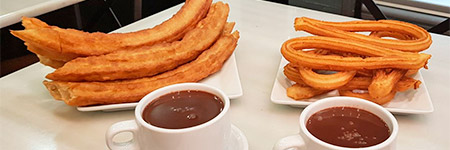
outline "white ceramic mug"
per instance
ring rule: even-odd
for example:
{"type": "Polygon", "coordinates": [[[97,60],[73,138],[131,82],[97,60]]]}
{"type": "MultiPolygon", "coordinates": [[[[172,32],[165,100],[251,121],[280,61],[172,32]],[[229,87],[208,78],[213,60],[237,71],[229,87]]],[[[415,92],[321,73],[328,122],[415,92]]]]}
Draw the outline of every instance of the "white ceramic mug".
{"type": "Polygon", "coordinates": [[[379,105],[369,101],[358,98],[350,97],[329,97],[315,102],[306,107],[303,111],[300,116],[299,122],[300,130],[299,134],[294,135],[286,137],[281,139],[274,145],[273,150],[285,150],[289,149],[316,150],[364,150],[396,150],[396,139],[398,132],[398,124],[394,116],[384,108],[379,105]],[[320,140],[312,135],[306,128],[306,123],[309,118],[314,114],[319,111],[327,108],[336,107],[341,107],[344,106],[358,108],[363,109],[376,115],[382,119],[386,123],[389,128],[391,132],[390,136],[383,142],[373,146],[361,148],[349,148],[338,146],[333,145],[320,140]]]}
{"type": "Polygon", "coordinates": [[[220,90],[214,87],[208,85],[197,83],[182,83],[161,88],[150,93],[140,100],[140,101],[135,109],[135,120],[124,121],[113,124],[106,133],[106,141],[109,148],[115,150],[120,149],[135,150],[133,149],[154,150],[225,150],[230,137],[230,133],[231,124],[228,112],[230,105],[229,98],[220,90]],[[208,92],[217,96],[223,100],[224,106],[223,110],[213,119],[199,125],[191,127],[179,129],[167,129],[154,126],[144,121],[142,114],[147,104],[159,97],[166,94],[178,91],[183,91],[185,90],[198,90],[208,92]],[[133,139],[124,143],[117,143],[113,141],[114,136],[123,132],[131,132],[133,135],[133,139]]]}

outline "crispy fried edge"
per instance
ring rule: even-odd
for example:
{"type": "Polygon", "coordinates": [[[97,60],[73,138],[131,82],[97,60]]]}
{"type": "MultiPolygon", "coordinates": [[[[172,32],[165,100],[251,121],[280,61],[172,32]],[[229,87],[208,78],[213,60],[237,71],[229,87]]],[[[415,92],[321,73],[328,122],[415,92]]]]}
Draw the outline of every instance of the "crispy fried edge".
{"type": "Polygon", "coordinates": [[[98,32],[92,33],[88,33],[72,29],[63,29],[53,26],[39,28],[39,24],[45,24],[43,23],[32,23],[34,22],[39,22],[35,20],[29,21],[30,23],[25,22],[25,25],[29,25],[28,29],[17,31],[9,31],[15,36],[30,44],[39,44],[45,52],[38,51],[34,51],[34,53],[45,56],[45,53],[54,53],[62,58],[56,60],[70,59],[65,54],[81,56],[99,55],[109,53],[113,51],[132,49],[145,45],[152,45],[161,42],[169,42],[181,38],[187,30],[192,29],[206,14],[212,1],[210,0],[188,0],[183,6],[173,17],[158,25],[152,28],[134,32],[126,33],[115,33],[107,34],[98,32]],[[56,34],[47,34],[47,32],[56,32],[56,34]]]}
{"type": "Polygon", "coordinates": [[[73,106],[83,106],[101,104],[107,104],[133,102],[138,101],[146,94],[158,88],[173,84],[185,82],[195,82],[205,78],[221,69],[224,63],[231,55],[236,47],[239,36],[239,32],[236,31],[232,34],[223,34],[211,48],[203,52],[196,60],[172,70],[153,77],[132,80],[128,80],[105,82],[72,82],[50,81],[44,81],[43,83],[55,99],[62,100],[67,104],[73,106]]]}
{"type": "Polygon", "coordinates": [[[82,58],[78,58],[66,63],[63,67],[57,69],[46,76],[49,79],[59,81],[108,81],[120,79],[133,79],[150,76],[172,69],[180,65],[188,62],[194,59],[215,42],[219,37],[225,26],[228,15],[229,9],[228,5],[221,2],[219,2],[212,5],[206,18],[199,22],[195,28],[189,31],[181,41],[168,44],[157,45],[144,49],[129,51],[121,51],[99,56],[94,56],[82,58]]]}

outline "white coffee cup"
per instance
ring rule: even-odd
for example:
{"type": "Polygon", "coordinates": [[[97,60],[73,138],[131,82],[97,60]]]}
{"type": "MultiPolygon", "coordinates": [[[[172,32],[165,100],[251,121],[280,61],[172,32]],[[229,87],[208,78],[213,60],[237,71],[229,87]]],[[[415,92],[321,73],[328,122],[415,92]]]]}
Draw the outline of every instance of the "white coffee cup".
{"type": "Polygon", "coordinates": [[[396,150],[396,139],[398,132],[398,124],[394,116],[384,108],[379,105],[369,101],[363,99],[351,97],[329,97],[317,101],[311,104],[304,109],[300,116],[299,121],[300,130],[299,134],[294,135],[286,137],[281,139],[274,145],[273,150],[285,150],[289,149],[316,150],[364,150],[396,150]],[[386,123],[389,128],[391,132],[390,136],[383,142],[373,146],[361,148],[349,148],[333,145],[320,140],[314,136],[307,130],[306,125],[307,120],[314,114],[319,111],[327,108],[336,107],[341,107],[343,106],[358,108],[365,110],[374,114],[381,118],[386,123]]]}
{"type": "Polygon", "coordinates": [[[115,150],[120,149],[135,150],[133,149],[154,150],[225,150],[230,137],[231,131],[230,133],[231,124],[228,112],[230,105],[229,98],[219,89],[205,84],[195,83],[182,83],[161,88],[150,93],[140,100],[140,101],[135,109],[135,120],[124,121],[113,124],[106,133],[106,141],[109,148],[115,150]],[[217,96],[223,100],[224,106],[223,110],[213,119],[199,125],[191,127],[179,129],[167,129],[154,126],[144,121],[142,114],[147,105],[154,100],[159,97],[166,94],[178,91],[184,91],[187,90],[198,90],[208,92],[217,96]],[[133,139],[124,143],[117,143],[113,141],[114,136],[123,132],[131,132],[133,135],[133,139]]]}

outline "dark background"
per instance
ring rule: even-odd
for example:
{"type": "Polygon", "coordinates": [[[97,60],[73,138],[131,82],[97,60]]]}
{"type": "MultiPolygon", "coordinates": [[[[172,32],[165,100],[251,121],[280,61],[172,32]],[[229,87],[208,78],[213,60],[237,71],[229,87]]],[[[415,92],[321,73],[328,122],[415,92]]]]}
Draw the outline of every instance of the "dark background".
{"type": "MultiPolygon", "coordinates": [[[[181,3],[185,0],[143,0],[142,2],[141,17],[135,19],[134,1],[130,0],[88,0],[80,3],[62,8],[36,17],[51,25],[58,26],[62,28],[72,28],[90,32],[110,32],[116,29],[166,9],[181,3]],[[79,12],[79,18],[80,22],[77,22],[76,12],[79,12]],[[111,8],[118,20],[115,19],[109,8],[111,8]]],[[[37,57],[26,49],[24,42],[17,38],[12,36],[9,31],[12,30],[20,30],[24,29],[19,22],[1,29],[1,51],[0,55],[1,65],[1,77],[38,61],[39,61],[37,57]]]]}
{"type": "MultiPolygon", "coordinates": [[[[64,28],[72,28],[90,32],[110,32],[116,29],[176,5],[185,1],[183,0],[142,0],[141,8],[135,9],[135,1],[131,0],[87,0],[80,3],[69,6],[36,17],[51,25],[55,25],[64,28]],[[113,11],[115,16],[110,12],[113,11]]],[[[39,60],[35,55],[28,51],[21,40],[12,36],[8,30],[22,30],[21,22],[2,28],[0,32],[1,34],[0,61],[1,59],[0,72],[1,76],[3,76],[34,63],[39,60]]],[[[285,4],[316,10],[352,17],[364,19],[375,19],[374,15],[367,10],[360,2],[371,0],[266,0],[271,2],[285,4]]],[[[416,13],[418,20],[412,19],[408,20],[400,17],[396,13],[390,14],[385,10],[394,9],[388,7],[378,6],[383,11],[388,13],[384,14],[386,18],[391,19],[404,21],[416,24],[426,29],[429,29],[445,19],[447,19],[447,24],[444,24],[445,29],[443,34],[450,35],[448,22],[448,18],[432,19],[436,16],[422,16],[425,14],[416,13]],[[438,20],[438,22],[431,22],[434,20],[438,20]]],[[[414,16],[414,11],[413,13],[408,16],[414,16]]]]}

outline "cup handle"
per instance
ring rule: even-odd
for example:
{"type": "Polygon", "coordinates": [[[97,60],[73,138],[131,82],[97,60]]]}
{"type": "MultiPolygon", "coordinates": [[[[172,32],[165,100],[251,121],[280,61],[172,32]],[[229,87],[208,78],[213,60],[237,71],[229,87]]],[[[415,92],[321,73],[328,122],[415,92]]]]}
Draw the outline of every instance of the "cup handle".
{"type": "Polygon", "coordinates": [[[112,150],[135,150],[139,149],[139,147],[136,139],[137,135],[138,127],[135,121],[136,120],[126,120],[128,121],[124,121],[118,122],[114,124],[107,130],[106,134],[106,138],[107,146],[112,150]],[[127,142],[119,143],[113,141],[114,136],[123,132],[131,132],[133,135],[133,139],[127,142]]]}
{"type": "Polygon", "coordinates": [[[287,137],[285,137],[281,139],[274,145],[273,150],[285,150],[294,148],[296,150],[306,150],[305,144],[301,136],[297,134],[296,135],[292,135],[287,137]]]}

